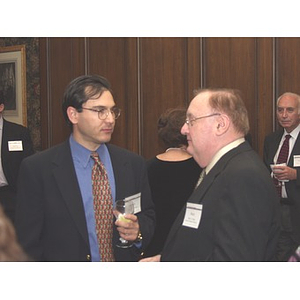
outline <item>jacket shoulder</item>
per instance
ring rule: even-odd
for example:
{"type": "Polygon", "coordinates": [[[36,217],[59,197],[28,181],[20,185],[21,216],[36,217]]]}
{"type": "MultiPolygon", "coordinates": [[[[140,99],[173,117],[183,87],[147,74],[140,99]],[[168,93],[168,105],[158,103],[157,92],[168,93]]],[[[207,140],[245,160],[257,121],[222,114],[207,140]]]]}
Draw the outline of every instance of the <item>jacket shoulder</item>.
{"type": "Polygon", "coordinates": [[[124,148],[117,146],[113,144],[106,144],[107,147],[110,154],[113,155],[120,155],[133,158],[138,159],[144,160],[144,158],[140,155],[134,152],[124,148]]]}

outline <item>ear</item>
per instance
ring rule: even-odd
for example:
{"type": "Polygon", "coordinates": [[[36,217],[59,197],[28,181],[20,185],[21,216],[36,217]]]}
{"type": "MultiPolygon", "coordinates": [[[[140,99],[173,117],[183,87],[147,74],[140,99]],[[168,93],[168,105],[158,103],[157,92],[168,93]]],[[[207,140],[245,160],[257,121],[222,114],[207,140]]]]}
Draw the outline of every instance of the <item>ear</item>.
{"type": "Polygon", "coordinates": [[[224,114],[222,114],[215,120],[217,120],[216,131],[217,135],[221,135],[225,133],[226,133],[229,128],[230,124],[230,120],[228,116],[224,114]]]}
{"type": "Polygon", "coordinates": [[[4,110],[4,104],[2,104],[4,103],[0,104],[0,112],[1,114],[4,110]]]}
{"type": "Polygon", "coordinates": [[[67,114],[70,121],[73,125],[76,124],[77,124],[78,120],[78,112],[74,107],[70,106],[67,109],[67,114]]]}

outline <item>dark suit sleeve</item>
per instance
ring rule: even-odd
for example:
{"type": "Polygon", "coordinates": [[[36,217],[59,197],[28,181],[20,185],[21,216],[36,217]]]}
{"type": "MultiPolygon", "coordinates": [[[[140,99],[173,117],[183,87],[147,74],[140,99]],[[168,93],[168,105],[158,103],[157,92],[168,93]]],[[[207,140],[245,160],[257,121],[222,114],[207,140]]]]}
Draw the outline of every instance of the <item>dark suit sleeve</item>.
{"type": "Polygon", "coordinates": [[[25,250],[34,260],[41,261],[43,260],[42,255],[43,251],[41,238],[44,219],[44,209],[42,200],[43,198],[43,185],[41,181],[42,179],[35,167],[31,162],[30,158],[28,159],[24,159],[21,165],[19,174],[17,198],[16,228],[17,235],[20,243],[25,250]]]}
{"type": "Polygon", "coordinates": [[[263,161],[267,168],[268,168],[269,172],[271,172],[271,170],[270,166],[272,159],[271,161],[270,154],[270,144],[268,140],[268,137],[266,137],[264,141],[263,154],[263,161]]]}
{"type": "Polygon", "coordinates": [[[142,249],[145,249],[146,247],[149,243],[153,235],[155,226],[155,216],[154,205],[151,196],[150,187],[149,185],[147,172],[146,165],[144,162],[141,166],[141,184],[142,196],[141,203],[142,207],[141,208],[141,212],[137,215],[139,220],[140,228],[141,233],[142,231],[143,238],[142,249]]]}
{"type": "MultiPolygon", "coordinates": [[[[155,226],[155,213],[148,180],[148,176],[146,162],[144,158],[136,154],[113,145],[108,145],[112,161],[112,162],[116,184],[116,199],[123,199],[139,193],[141,193],[141,211],[136,214],[138,218],[141,234],[142,232],[142,243],[141,247],[132,247],[126,250],[115,247],[115,258],[119,261],[135,261],[140,258],[140,254],[148,245],[153,235],[155,226]]],[[[119,234],[117,233],[115,228],[114,240],[119,238],[119,234]]],[[[113,243],[116,244],[116,240],[113,243]]]]}

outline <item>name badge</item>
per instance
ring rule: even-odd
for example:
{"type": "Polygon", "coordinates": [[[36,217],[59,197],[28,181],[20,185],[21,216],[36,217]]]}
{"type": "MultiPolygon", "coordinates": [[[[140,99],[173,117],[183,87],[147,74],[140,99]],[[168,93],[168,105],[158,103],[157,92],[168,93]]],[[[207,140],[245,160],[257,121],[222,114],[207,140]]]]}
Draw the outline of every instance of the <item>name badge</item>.
{"type": "Polygon", "coordinates": [[[9,151],[23,151],[23,146],[22,141],[8,141],[8,147],[9,151]]]}
{"type": "Polygon", "coordinates": [[[293,159],[294,157],[294,161],[293,164],[294,162],[294,167],[300,167],[300,155],[294,155],[293,159]]]}
{"type": "Polygon", "coordinates": [[[200,223],[202,212],[203,205],[202,204],[188,203],[187,202],[186,209],[186,210],[183,223],[182,225],[188,227],[196,229],[198,228],[200,223]]]}
{"type": "Polygon", "coordinates": [[[130,200],[134,205],[134,214],[141,212],[141,193],[138,193],[136,194],[125,198],[124,200],[129,202],[130,200]]]}

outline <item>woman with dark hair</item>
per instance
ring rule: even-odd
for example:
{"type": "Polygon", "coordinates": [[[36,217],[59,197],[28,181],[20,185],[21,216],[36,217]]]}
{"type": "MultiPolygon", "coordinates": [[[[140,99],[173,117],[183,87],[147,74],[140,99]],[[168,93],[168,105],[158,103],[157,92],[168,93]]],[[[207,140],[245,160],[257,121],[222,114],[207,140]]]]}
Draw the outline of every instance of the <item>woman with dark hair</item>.
{"type": "Polygon", "coordinates": [[[164,144],[165,152],[158,154],[147,162],[149,181],[151,189],[153,202],[155,203],[156,219],[156,227],[154,235],[150,244],[144,253],[144,257],[157,255],[162,250],[164,243],[173,222],[190,195],[194,189],[200,174],[201,169],[191,156],[186,150],[187,144],[186,136],[182,135],[180,131],[185,121],[186,115],[186,110],[181,108],[169,109],[161,115],[158,121],[158,137],[164,144]]]}

